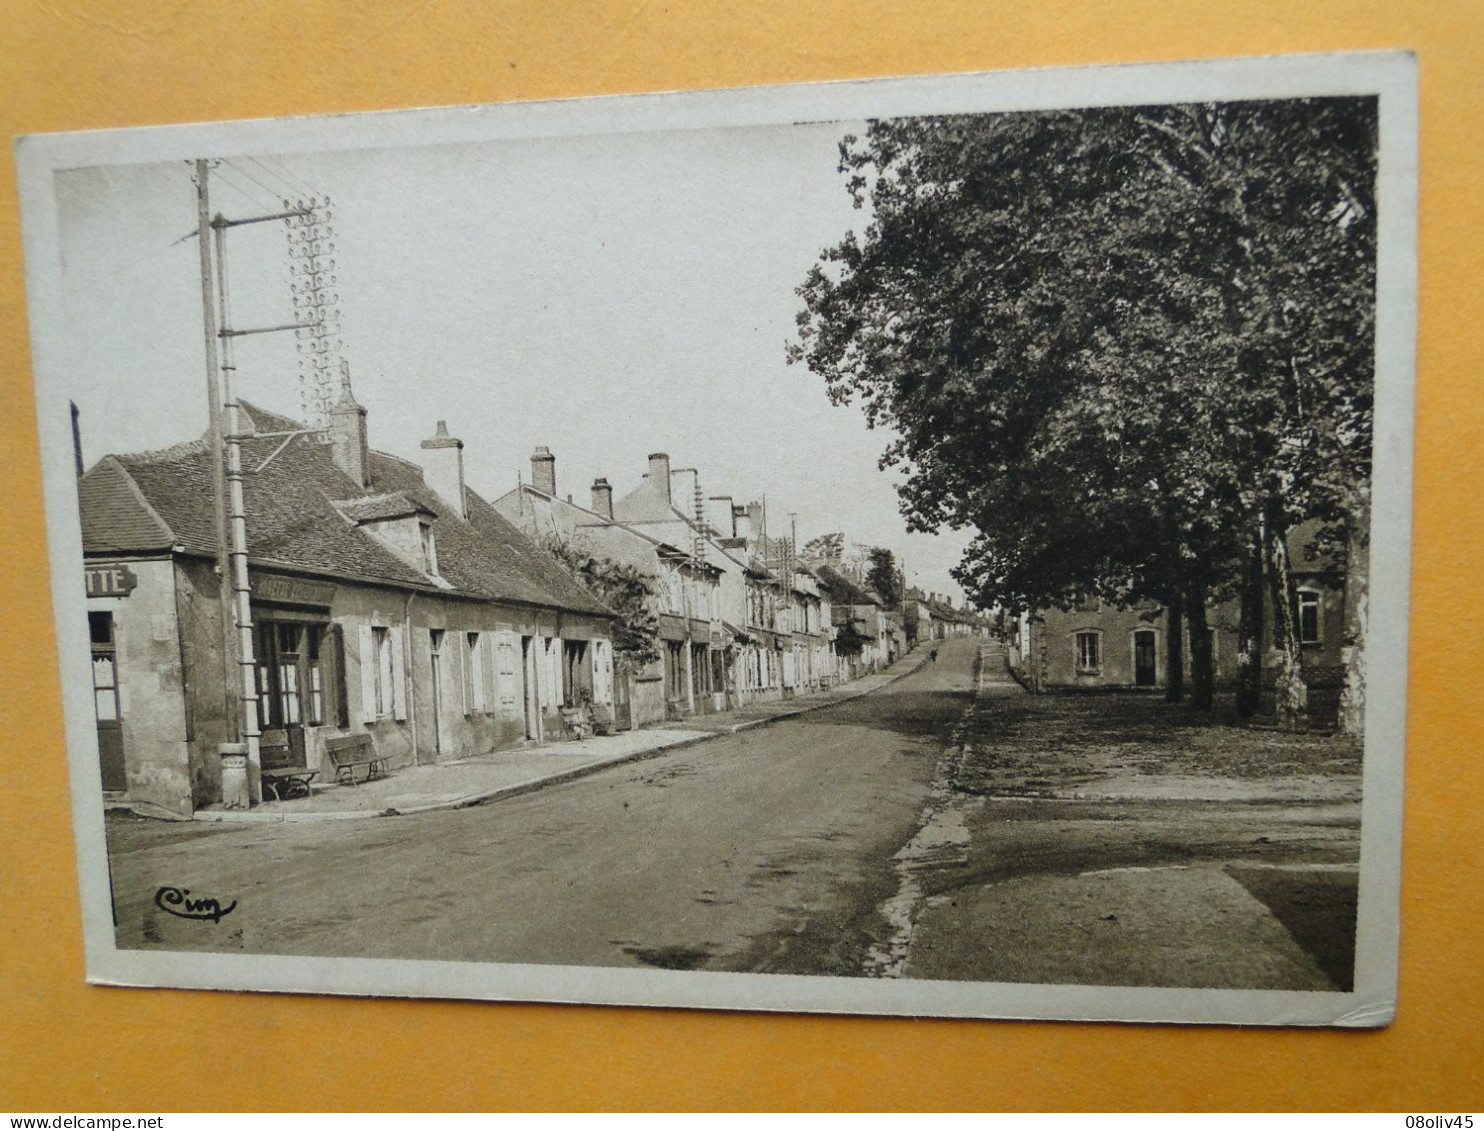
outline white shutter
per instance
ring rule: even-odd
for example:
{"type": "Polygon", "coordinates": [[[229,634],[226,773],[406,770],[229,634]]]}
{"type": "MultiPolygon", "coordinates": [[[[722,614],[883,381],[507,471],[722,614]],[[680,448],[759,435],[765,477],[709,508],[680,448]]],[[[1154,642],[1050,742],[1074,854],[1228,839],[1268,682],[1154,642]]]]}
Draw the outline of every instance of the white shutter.
{"type": "Polygon", "coordinates": [[[399,626],[393,626],[389,631],[392,656],[392,699],[393,717],[400,721],[408,718],[407,697],[407,661],[403,629],[399,626]]]}
{"type": "Polygon", "coordinates": [[[501,633],[498,638],[497,649],[499,658],[498,683],[500,704],[505,707],[514,707],[516,700],[518,681],[516,677],[515,658],[515,641],[510,633],[501,633]]]}
{"type": "Polygon", "coordinates": [[[546,638],[544,642],[544,670],[542,682],[543,689],[542,703],[548,708],[560,705],[562,680],[559,662],[560,641],[556,638],[546,638]]]}
{"type": "Polygon", "coordinates": [[[485,710],[490,713],[495,713],[499,701],[496,679],[496,659],[493,633],[481,633],[480,645],[482,650],[482,664],[484,680],[484,692],[485,710]]]}
{"type": "Polygon", "coordinates": [[[458,681],[461,713],[466,716],[472,714],[472,697],[470,689],[470,659],[467,636],[464,631],[460,630],[454,634],[456,638],[456,655],[458,666],[458,681]]]}
{"type": "Polygon", "coordinates": [[[358,658],[361,681],[361,715],[363,726],[376,718],[376,673],[377,659],[375,655],[374,639],[372,627],[366,623],[358,626],[358,658]]]}
{"type": "Polygon", "coordinates": [[[604,705],[613,705],[613,672],[611,648],[608,641],[595,640],[592,647],[594,671],[595,700],[604,705]]]}

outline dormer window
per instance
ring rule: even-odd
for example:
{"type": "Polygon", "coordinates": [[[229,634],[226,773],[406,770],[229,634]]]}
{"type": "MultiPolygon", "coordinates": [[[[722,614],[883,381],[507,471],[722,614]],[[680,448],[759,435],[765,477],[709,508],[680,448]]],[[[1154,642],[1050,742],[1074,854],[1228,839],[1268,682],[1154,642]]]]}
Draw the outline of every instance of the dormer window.
{"type": "Polygon", "coordinates": [[[424,572],[436,577],[439,571],[435,536],[431,524],[425,521],[420,521],[419,526],[424,572]]]}

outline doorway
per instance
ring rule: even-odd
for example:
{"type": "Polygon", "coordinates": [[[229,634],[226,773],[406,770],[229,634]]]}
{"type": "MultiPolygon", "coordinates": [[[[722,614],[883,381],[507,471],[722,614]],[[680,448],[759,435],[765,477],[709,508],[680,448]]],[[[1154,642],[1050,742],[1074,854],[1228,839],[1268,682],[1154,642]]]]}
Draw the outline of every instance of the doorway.
{"type": "Polygon", "coordinates": [[[326,725],[326,683],[323,663],[327,624],[265,619],[256,626],[254,645],[258,670],[260,725],[261,731],[282,730],[292,765],[305,766],[307,753],[307,728],[326,725]]]}
{"type": "Polygon", "coordinates": [[[432,712],[435,757],[442,757],[446,752],[446,731],[443,708],[444,701],[442,660],[445,631],[440,629],[430,629],[430,660],[432,712]]]}
{"type": "Polygon", "coordinates": [[[1135,686],[1152,687],[1157,684],[1156,646],[1156,633],[1151,630],[1139,630],[1134,633],[1134,664],[1135,686]]]}
{"type": "Polygon", "coordinates": [[[102,790],[109,792],[123,792],[128,788],[123,745],[113,613],[104,611],[100,612],[89,611],[88,615],[91,640],[95,713],[98,736],[102,790]]]}
{"type": "Polygon", "coordinates": [[[531,636],[521,636],[522,664],[522,698],[526,740],[540,741],[540,722],[537,675],[538,671],[538,658],[535,638],[531,636]]]}

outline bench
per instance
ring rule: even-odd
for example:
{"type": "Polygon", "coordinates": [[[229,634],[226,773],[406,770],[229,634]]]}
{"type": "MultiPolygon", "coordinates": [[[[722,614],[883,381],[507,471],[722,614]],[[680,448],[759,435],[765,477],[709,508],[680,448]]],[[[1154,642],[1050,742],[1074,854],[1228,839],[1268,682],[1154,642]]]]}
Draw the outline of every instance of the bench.
{"type": "Polygon", "coordinates": [[[265,731],[260,740],[260,760],[262,789],[265,795],[275,800],[287,800],[310,795],[310,783],[319,772],[309,768],[296,758],[285,731],[265,731]]]}
{"type": "Polygon", "coordinates": [[[562,707],[560,712],[564,725],[575,734],[580,742],[595,731],[594,723],[586,707],[562,707]]]}
{"type": "Polygon", "coordinates": [[[359,780],[363,782],[387,776],[386,756],[377,753],[369,734],[326,739],[325,749],[336,774],[337,783],[348,785],[357,784],[355,769],[361,766],[366,767],[366,776],[359,780]]]}
{"type": "Polygon", "coordinates": [[[593,734],[605,735],[612,732],[611,724],[596,713],[590,703],[575,707],[564,707],[560,709],[561,716],[566,727],[575,733],[580,741],[593,734]]]}

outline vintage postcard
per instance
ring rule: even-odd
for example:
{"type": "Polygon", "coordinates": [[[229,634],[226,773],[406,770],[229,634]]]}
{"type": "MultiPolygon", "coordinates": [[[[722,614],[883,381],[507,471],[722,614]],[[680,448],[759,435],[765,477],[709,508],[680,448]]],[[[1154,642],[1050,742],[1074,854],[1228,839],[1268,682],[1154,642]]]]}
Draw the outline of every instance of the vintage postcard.
{"type": "Polygon", "coordinates": [[[1414,59],[1376,53],[983,74],[160,128],[22,138],[16,149],[89,980],[105,984],[877,1014],[1374,1026],[1395,1011],[1413,419],[1417,115],[1414,59]]]}

